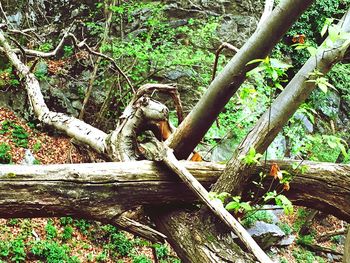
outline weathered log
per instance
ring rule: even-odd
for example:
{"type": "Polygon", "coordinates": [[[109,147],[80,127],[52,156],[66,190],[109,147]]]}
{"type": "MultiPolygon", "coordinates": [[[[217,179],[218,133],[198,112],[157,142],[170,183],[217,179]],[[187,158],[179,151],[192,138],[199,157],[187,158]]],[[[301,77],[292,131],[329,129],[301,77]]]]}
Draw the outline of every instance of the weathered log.
{"type": "MultiPolygon", "coordinates": [[[[179,178],[162,164],[148,161],[140,161],[136,162],[76,164],[48,165],[43,166],[35,165],[30,166],[20,165],[0,165],[0,217],[7,218],[16,217],[65,216],[69,215],[107,222],[113,222],[114,218],[121,213],[138,205],[149,205],[153,206],[170,204],[174,205],[194,202],[198,200],[179,178]]],[[[282,170],[286,170],[294,176],[290,190],[284,193],[296,204],[312,207],[350,222],[350,165],[310,162],[304,161],[302,165],[308,169],[302,173],[300,169],[293,169],[299,161],[270,161],[266,164],[269,168],[272,162],[276,162],[282,170]]],[[[208,188],[214,183],[225,167],[221,164],[183,161],[182,163],[196,178],[200,183],[208,188]]],[[[257,174],[266,168],[264,166],[251,167],[251,175],[257,174]]],[[[246,186],[247,191],[253,185],[246,186]]]]}
{"type": "Polygon", "coordinates": [[[209,199],[209,193],[183,165],[178,161],[174,155],[172,150],[166,146],[165,147],[166,152],[164,155],[163,162],[182,179],[182,180],[196,195],[224,224],[239,237],[249,251],[253,253],[256,258],[262,263],[272,263],[272,261],[265,252],[264,252],[250,235],[235,217],[228,212],[221,203],[219,204],[213,200],[209,199]]]}

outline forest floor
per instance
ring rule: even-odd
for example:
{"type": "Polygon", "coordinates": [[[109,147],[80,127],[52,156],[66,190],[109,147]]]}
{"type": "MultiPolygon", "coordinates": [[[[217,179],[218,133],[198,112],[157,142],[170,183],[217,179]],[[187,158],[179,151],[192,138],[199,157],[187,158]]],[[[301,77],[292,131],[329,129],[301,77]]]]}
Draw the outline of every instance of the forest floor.
{"type": "MultiPolygon", "coordinates": [[[[60,262],[131,262],[136,263],[159,262],[180,262],[169,245],[154,244],[117,229],[109,225],[104,225],[100,223],[67,217],[46,219],[42,218],[24,219],[0,219],[0,262],[60,262]]],[[[44,133],[35,129],[33,124],[23,122],[10,111],[4,108],[0,108],[0,162],[10,158],[10,163],[21,164],[25,158],[26,149],[29,149],[35,158],[35,164],[53,164],[90,162],[93,156],[82,149],[76,148],[67,137],[61,135],[44,133]]],[[[335,236],[322,243],[316,241],[324,233],[344,228],[343,222],[332,216],[318,216],[312,223],[309,234],[302,237],[297,237],[295,242],[289,247],[276,250],[272,254],[280,256],[280,262],[341,262],[341,256],[332,256],[326,253],[318,251],[310,252],[305,244],[317,243],[317,245],[335,250],[342,254],[343,246],[343,236],[335,236]]],[[[297,231],[305,222],[307,215],[306,210],[298,207],[292,216],[284,216],[281,220],[291,233],[297,231]]]]}

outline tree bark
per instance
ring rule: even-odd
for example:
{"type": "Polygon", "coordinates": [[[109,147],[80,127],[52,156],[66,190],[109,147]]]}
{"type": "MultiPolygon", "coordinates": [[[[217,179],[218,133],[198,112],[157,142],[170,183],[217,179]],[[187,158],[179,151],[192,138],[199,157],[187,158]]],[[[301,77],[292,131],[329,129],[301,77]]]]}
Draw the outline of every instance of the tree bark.
{"type": "MultiPolygon", "coordinates": [[[[74,164],[50,165],[41,166],[33,165],[0,165],[0,217],[14,217],[65,216],[69,215],[108,222],[112,222],[114,217],[125,211],[140,205],[155,206],[171,204],[172,205],[188,205],[198,201],[196,197],[178,177],[163,164],[149,161],[137,161],[132,162],[108,163],[74,164]]],[[[350,222],[350,165],[312,162],[303,161],[307,171],[303,173],[298,169],[293,169],[299,161],[268,161],[267,167],[276,162],[280,168],[293,174],[294,178],[291,184],[291,189],[284,193],[296,204],[316,208],[326,213],[335,215],[339,218],[350,222]]],[[[181,164],[185,167],[195,176],[198,181],[208,189],[217,179],[226,167],[222,164],[181,161],[181,164]]],[[[265,166],[260,166],[249,167],[249,174],[253,177],[265,170],[265,166]]],[[[251,184],[244,189],[247,191],[251,189],[251,184]]],[[[270,184],[269,179],[266,184],[270,184]]]]}
{"type": "Polygon", "coordinates": [[[348,233],[347,233],[345,245],[344,250],[343,263],[349,263],[350,261],[350,224],[348,227],[348,233]]]}
{"type": "MultiPolygon", "coordinates": [[[[265,152],[270,144],[299,107],[316,87],[314,82],[307,82],[311,79],[309,74],[317,70],[325,75],[332,67],[336,63],[342,60],[343,56],[349,45],[349,43],[344,47],[342,46],[345,40],[341,40],[334,43],[332,47],[320,48],[318,52],[315,56],[310,57],[303,67],[298,72],[281,93],[266,112],[262,116],[246,137],[237,148],[233,158],[229,161],[224,172],[213,188],[213,191],[222,192],[239,193],[241,185],[248,182],[247,178],[243,172],[245,165],[242,158],[247,155],[250,149],[254,148],[258,154],[265,152]]],[[[340,23],[342,31],[346,32],[350,32],[350,13],[349,11],[340,23]]],[[[326,46],[327,38],[322,46],[326,46]]]]}
{"type": "MultiPolygon", "coordinates": [[[[250,178],[247,172],[246,165],[243,161],[243,157],[246,156],[251,148],[255,149],[257,153],[263,153],[300,105],[308,96],[315,87],[315,82],[306,82],[309,78],[309,74],[316,70],[324,74],[328,72],[334,64],[342,59],[349,45],[345,40],[339,40],[331,46],[324,49],[320,49],[315,57],[311,57],[274,102],[269,109],[260,119],[255,126],[237,148],[233,157],[226,166],[225,170],[211,190],[218,192],[228,192],[234,195],[241,193],[250,178]],[[346,46],[342,45],[346,42],[346,46]]],[[[207,93],[194,109],[192,113],[183,121],[183,127],[179,127],[170,143],[177,151],[187,155],[188,150],[192,150],[192,146],[196,146],[196,140],[199,134],[203,131],[203,127],[209,127],[207,122],[211,122],[212,113],[214,112],[211,107],[220,107],[216,98],[220,96],[224,97],[232,94],[232,89],[219,89],[218,95],[209,92],[216,89],[209,88],[207,93]],[[206,112],[206,118],[203,118],[203,112],[206,112]],[[209,93],[209,100],[207,97],[209,93]]],[[[203,224],[211,224],[210,214],[205,208],[199,213],[204,213],[208,216],[204,220],[200,220],[201,224],[188,224],[189,229],[200,229],[203,224]]],[[[342,31],[349,32],[350,28],[350,16],[348,11],[347,14],[340,23],[342,31]]],[[[218,235],[219,234],[216,230],[213,232],[204,232],[199,239],[204,243],[205,237],[218,235]]],[[[177,251],[182,257],[182,259],[191,258],[191,248],[187,251],[177,251]]],[[[217,82],[223,82],[230,77],[225,75],[225,69],[217,78],[217,82]]],[[[264,30],[266,25],[272,28],[272,24],[272,19],[267,21],[256,33],[264,30]]],[[[242,52],[246,52],[244,46],[228,65],[234,61],[237,56],[241,59],[242,52]]],[[[171,237],[171,230],[166,228],[166,224],[163,230],[167,236],[171,237]]],[[[275,17],[279,11],[281,11],[280,7],[276,7],[271,17],[275,17]]],[[[293,5],[291,6],[298,4],[294,1],[286,1],[282,3],[293,5]]],[[[227,231],[220,235],[229,238],[231,232],[227,231]]],[[[176,214],[172,214],[173,225],[177,223],[176,214]]],[[[238,72],[230,71],[231,75],[231,82],[238,72]]],[[[202,245],[196,240],[192,240],[195,247],[202,245]]],[[[170,240],[170,244],[174,245],[180,240],[170,240]]],[[[230,249],[231,244],[220,244],[221,247],[227,245],[226,249],[230,249]]],[[[209,257],[201,262],[214,262],[209,257]]],[[[245,64],[240,64],[240,70],[244,72],[245,64]]],[[[195,217],[199,217],[199,214],[192,215],[193,221],[195,217]]],[[[217,256],[224,252],[218,249],[217,256]]],[[[169,220],[169,216],[163,215],[165,220],[169,220]]],[[[284,9],[284,16],[289,12],[284,9]]],[[[191,235],[183,238],[192,239],[191,235]]],[[[179,215],[178,220],[180,220],[184,217],[179,215]]],[[[244,76],[238,74],[242,78],[241,81],[243,81],[244,76]]],[[[235,262],[236,258],[228,262],[235,262]]],[[[236,78],[230,83],[235,83],[236,78]]],[[[183,222],[178,221],[179,224],[183,224],[183,222]]],[[[215,84],[215,79],[211,86],[215,84]]],[[[273,22],[277,22],[274,18],[273,22]]]]}
{"type": "Polygon", "coordinates": [[[246,73],[252,69],[255,65],[247,65],[247,63],[254,59],[258,59],[266,57],[279,40],[294,22],[313,1],[311,0],[290,0],[282,1],[274,10],[268,19],[258,29],[246,43],[218,75],[210,85],[207,91],[194,108],[177,129],[168,142],[169,147],[174,149],[175,154],[178,159],[186,159],[194,149],[211,126],[223,108],[245,79],[246,73]],[[205,119],[202,115],[205,114],[205,119]]]}

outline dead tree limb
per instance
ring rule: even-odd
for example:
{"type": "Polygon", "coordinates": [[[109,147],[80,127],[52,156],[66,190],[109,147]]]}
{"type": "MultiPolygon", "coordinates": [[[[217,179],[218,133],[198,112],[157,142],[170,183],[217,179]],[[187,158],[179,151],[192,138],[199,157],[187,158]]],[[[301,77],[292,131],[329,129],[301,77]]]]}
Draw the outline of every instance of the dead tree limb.
{"type": "Polygon", "coordinates": [[[331,248],[326,247],[315,244],[300,243],[302,244],[300,245],[310,250],[317,252],[330,253],[336,255],[343,255],[343,253],[337,251],[331,248]]]}
{"type": "Polygon", "coordinates": [[[244,244],[254,255],[260,262],[265,263],[273,262],[267,255],[259,246],[255,241],[239,222],[236,218],[235,218],[224,208],[223,204],[210,200],[208,191],[204,188],[188,170],[178,161],[174,155],[172,150],[165,145],[165,153],[163,158],[163,162],[174,172],[178,175],[181,179],[199,198],[211,211],[237,235],[244,244]]]}
{"type": "Polygon", "coordinates": [[[337,229],[323,234],[319,236],[317,240],[320,242],[323,242],[329,239],[334,236],[343,235],[347,234],[346,233],[346,229],[344,228],[340,229],[337,229]]]}

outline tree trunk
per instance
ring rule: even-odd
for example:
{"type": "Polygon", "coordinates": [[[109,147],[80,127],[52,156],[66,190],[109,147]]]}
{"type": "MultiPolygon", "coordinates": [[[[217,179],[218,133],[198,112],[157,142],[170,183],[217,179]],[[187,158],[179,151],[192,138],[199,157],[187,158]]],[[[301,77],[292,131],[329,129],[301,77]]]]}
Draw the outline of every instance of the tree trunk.
{"type": "MultiPolygon", "coordinates": [[[[214,186],[212,190],[216,192],[228,192],[234,195],[239,194],[244,189],[243,186],[249,182],[246,166],[242,158],[247,155],[250,149],[253,148],[259,153],[263,153],[300,105],[308,96],[315,87],[315,82],[306,82],[309,78],[309,74],[316,70],[324,74],[328,72],[334,64],[342,59],[349,45],[345,40],[339,40],[330,47],[320,50],[315,57],[311,57],[274,102],[271,107],[260,119],[255,126],[237,148],[233,157],[228,163],[224,172],[214,186]],[[346,46],[342,45],[346,42],[346,46]]],[[[218,82],[225,82],[229,76],[224,75],[226,71],[230,72],[231,83],[235,84],[237,80],[243,81],[244,76],[238,74],[238,72],[230,71],[226,68],[214,81],[206,94],[194,109],[192,113],[186,118],[170,142],[170,144],[179,152],[184,150],[184,156],[187,156],[188,150],[192,150],[199,133],[207,129],[203,126],[210,128],[206,122],[213,120],[210,118],[214,116],[212,108],[219,107],[218,101],[216,99],[218,95],[211,93],[213,85],[218,82]],[[201,115],[206,112],[206,119],[201,115]]],[[[199,213],[192,215],[193,221],[198,220],[201,224],[195,224],[191,223],[187,227],[193,229],[198,229],[204,224],[211,224],[210,218],[211,214],[204,208],[200,213],[206,213],[207,216],[204,221],[199,218],[199,213]]],[[[196,240],[192,240],[193,246],[198,247],[206,243],[206,235],[215,236],[220,234],[216,231],[207,233],[196,240]]],[[[340,23],[342,31],[349,32],[350,28],[350,16],[348,12],[344,19],[340,23]]],[[[266,25],[272,28],[277,19],[269,19],[256,33],[257,36],[260,31],[264,31],[266,25]]],[[[220,89],[220,92],[215,91],[223,97],[233,94],[228,90],[220,89]]],[[[171,216],[175,224],[185,224],[179,221],[184,217],[182,216],[176,219],[176,213],[171,216]]],[[[184,260],[191,255],[186,251],[177,251],[184,260]]],[[[229,64],[242,56],[243,51],[246,51],[244,46],[229,64]]],[[[161,224],[164,226],[163,230],[167,236],[171,236],[171,230],[167,228],[165,224],[161,224]]],[[[276,18],[281,9],[277,6],[271,17],[276,18]]],[[[294,1],[286,1],[282,3],[291,5],[291,9],[298,4],[294,1]]],[[[220,235],[229,238],[231,232],[226,232],[220,235]]],[[[243,65],[240,65],[240,70],[244,72],[246,61],[243,65]]],[[[217,262],[208,257],[204,262],[217,262]]],[[[165,220],[169,220],[167,215],[158,215],[158,217],[163,216],[165,220]]],[[[217,253],[219,255],[224,252],[218,248],[217,253]]],[[[173,245],[180,240],[171,240],[173,245]]],[[[283,10],[286,17],[289,10],[283,10]]],[[[226,250],[231,248],[230,244],[227,244],[226,250]]],[[[227,84],[223,86],[232,88],[237,86],[226,86],[227,84]]],[[[238,259],[234,258],[230,262],[234,262],[238,259]]],[[[220,243],[220,247],[225,246],[220,243]]]]}
{"type": "MultiPolygon", "coordinates": [[[[0,217],[15,217],[66,216],[70,215],[108,222],[112,222],[113,218],[123,212],[140,205],[154,206],[167,205],[190,205],[198,200],[195,196],[176,175],[162,164],[149,161],[135,161],[133,162],[107,163],[75,164],[49,165],[42,166],[36,165],[1,165],[0,174],[0,217]]],[[[294,175],[290,190],[285,193],[294,203],[315,208],[350,222],[350,165],[312,162],[303,161],[307,171],[303,173],[299,170],[292,169],[300,162],[296,161],[267,161],[267,167],[276,162],[280,168],[294,175]]],[[[208,189],[217,179],[226,167],[222,164],[181,161],[182,165],[192,173],[200,183],[208,189]]],[[[265,170],[265,166],[252,166],[247,173],[253,177],[265,170]]],[[[244,191],[251,190],[251,184],[244,191]]],[[[270,185],[271,181],[266,181],[266,185],[270,185]]]]}
{"type": "Polygon", "coordinates": [[[258,29],[246,43],[218,75],[210,85],[207,91],[194,108],[177,129],[169,141],[169,147],[174,149],[175,154],[178,159],[186,159],[197,145],[216,119],[223,108],[245,79],[246,73],[252,69],[255,65],[247,65],[247,63],[254,59],[265,58],[268,54],[294,22],[313,1],[311,0],[290,0],[281,2],[281,4],[276,7],[270,16],[258,29]],[[202,117],[205,113],[205,118],[202,117]]]}

